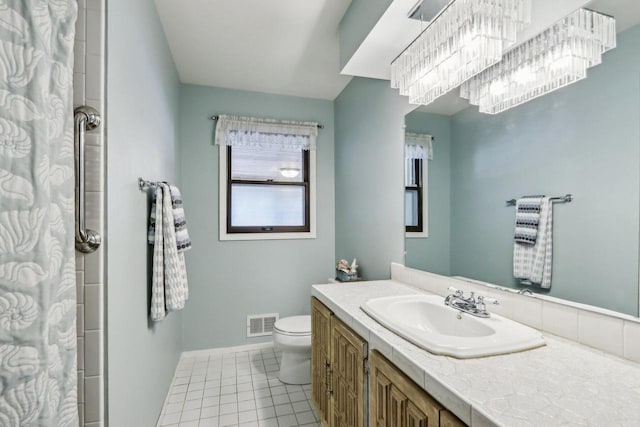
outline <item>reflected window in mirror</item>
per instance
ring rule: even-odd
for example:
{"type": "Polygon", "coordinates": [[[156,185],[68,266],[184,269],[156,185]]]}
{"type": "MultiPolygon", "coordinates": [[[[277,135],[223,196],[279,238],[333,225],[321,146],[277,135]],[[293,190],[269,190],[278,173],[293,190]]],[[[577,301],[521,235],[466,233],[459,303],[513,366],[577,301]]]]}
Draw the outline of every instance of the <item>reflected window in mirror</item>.
{"type": "Polygon", "coordinates": [[[423,232],[423,187],[422,183],[423,167],[423,160],[419,159],[408,159],[406,163],[405,190],[405,227],[407,232],[423,232]]]}
{"type": "Polygon", "coordinates": [[[405,137],[405,230],[406,237],[423,238],[428,237],[428,187],[427,183],[428,179],[428,160],[433,159],[432,142],[432,136],[427,134],[415,133],[406,132],[405,137]]]}

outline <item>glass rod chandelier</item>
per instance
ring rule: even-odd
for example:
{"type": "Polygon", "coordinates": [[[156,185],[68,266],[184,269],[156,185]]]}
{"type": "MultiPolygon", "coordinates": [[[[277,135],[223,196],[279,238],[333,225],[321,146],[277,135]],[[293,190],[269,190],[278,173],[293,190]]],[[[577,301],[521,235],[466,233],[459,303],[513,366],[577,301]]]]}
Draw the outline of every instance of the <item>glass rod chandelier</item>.
{"type": "Polygon", "coordinates": [[[616,46],[616,31],[614,18],[585,9],[580,9],[564,18],[532,39],[506,53],[502,61],[491,67],[462,84],[460,92],[461,97],[469,99],[471,104],[478,105],[481,113],[496,114],[580,80],[586,77],[588,68],[601,63],[603,53],[616,46]]]}
{"type": "Polygon", "coordinates": [[[531,22],[531,0],[452,0],[429,25],[391,64],[391,87],[399,90],[400,94],[408,96],[411,103],[426,105],[460,85],[465,81],[501,60],[504,51],[515,43],[517,32],[531,22]]]}

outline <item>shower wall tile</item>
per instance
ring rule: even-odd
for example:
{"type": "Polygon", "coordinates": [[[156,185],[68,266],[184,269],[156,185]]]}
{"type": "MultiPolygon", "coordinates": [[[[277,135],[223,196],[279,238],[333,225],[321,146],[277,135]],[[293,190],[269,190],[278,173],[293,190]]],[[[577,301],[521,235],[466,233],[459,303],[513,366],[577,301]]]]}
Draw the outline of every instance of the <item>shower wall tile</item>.
{"type": "Polygon", "coordinates": [[[84,73],[73,73],[73,83],[74,91],[73,98],[74,106],[76,106],[84,104],[85,94],[85,77],[86,77],[84,73]]]}
{"type": "MultiPolygon", "coordinates": [[[[84,58],[86,54],[86,42],[82,41],[76,40],[74,46],[74,58],[84,58]]],[[[81,60],[74,60],[74,73],[78,73],[83,74],[85,73],[85,61],[81,60]]]]}
{"type": "Polygon", "coordinates": [[[84,370],[84,337],[78,337],[77,342],[77,364],[79,372],[84,370]]]}
{"type": "Polygon", "coordinates": [[[96,10],[104,12],[104,7],[105,5],[103,0],[84,0],[87,9],[90,10],[96,10]]]}
{"type": "Polygon", "coordinates": [[[97,29],[99,30],[97,35],[93,35],[87,38],[87,55],[94,55],[100,58],[102,50],[103,39],[101,35],[104,31],[104,28],[102,28],[102,23],[101,10],[87,9],[86,14],[86,24],[88,28],[97,29]]]}
{"type": "Polygon", "coordinates": [[[84,324],[84,305],[82,304],[77,304],[77,326],[78,336],[83,336],[85,331],[84,324]]]}
{"type": "MultiPolygon", "coordinates": [[[[80,304],[84,303],[84,286],[77,286],[77,303],[80,304]]],[[[76,283],[84,283],[84,275],[83,271],[76,271],[76,283]]]]}
{"type": "MultiPolygon", "coordinates": [[[[84,4],[84,0],[82,1],[78,1],[78,18],[76,22],[76,32],[75,41],[82,41],[86,40],[86,9],[84,4]]],[[[76,57],[76,61],[82,60],[78,57],[76,57]]]]}
{"type": "Polygon", "coordinates": [[[85,184],[86,184],[85,188],[87,192],[101,192],[104,187],[103,176],[101,168],[102,166],[102,147],[98,145],[85,145],[85,184]]]}
{"type": "MultiPolygon", "coordinates": [[[[78,314],[78,410],[81,427],[100,427],[104,425],[104,407],[105,393],[104,366],[105,362],[104,305],[105,284],[103,244],[99,250],[89,255],[76,253],[76,271],[78,314]]],[[[74,107],[88,105],[96,109],[104,117],[105,108],[104,95],[105,69],[105,0],[78,0],[78,16],[74,52],[75,56],[73,82],[74,88],[74,107]]],[[[97,231],[104,237],[105,225],[104,211],[105,181],[105,153],[104,148],[105,120],[96,131],[91,131],[86,134],[85,160],[86,180],[86,221],[87,227],[97,231]]]]}
{"type": "Polygon", "coordinates": [[[85,331],[85,363],[84,361],[85,367],[84,373],[86,377],[100,376],[102,373],[102,350],[103,352],[102,343],[102,331],[97,330],[95,331],[85,331]]]}
{"type": "Polygon", "coordinates": [[[85,377],[84,383],[85,387],[85,399],[86,397],[85,406],[85,426],[89,423],[102,421],[103,417],[103,402],[102,395],[104,386],[102,376],[96,377],[85,377]]]}
{"type": "MultiPolygon", "coordinates": [[[[103,93],[102,82],[94,79],[88,78],[86,82],[86,96],[87,100],[95,101],[99,101],[103,99],[103,93]]],[[[86,67],[86,72],[88,77],[96,73],[99,73],[102,67],[103,62],[101,56],[95,55],[87,54],[86,67]]],[[[89,46],[89,42],[87,42],[87,46],[89,46]]],[[[90,106],[92,104],[89,102],[90,106]]]]}
{"type": "Polygon", "coordinates": [[[79,403],[83,403],[85,402],[84,383],[84,371],[79,371],[78,374],[78,399],[79,403]]]}
{"type": "MultiPolygon", "coordinates": [[[[102,226],[104,220],[103,192],[96,192],[85,190],[85,203],[86,225],[89,229],[99,230],[102,226]]],[[[86,268],[86,259],[85,261],[85,270],[86,268]]]]}
{"type": "Polygon", "coordinates": [[[99,331],[103,329],[103,292],[102,285],[98,284],[97,285],[91,284],[85,284],[85,304],[84,327],[86,331],[99,331]]]}
{"type": "Polygon", "coordinates": [[[84,282],[85,286],[88,284],[98,284],[103,282],[104,274],[104,266],[103,257],[104,249],[102,245],[95,253],[89,254],[85,256],[85,265],[84,282]]]}

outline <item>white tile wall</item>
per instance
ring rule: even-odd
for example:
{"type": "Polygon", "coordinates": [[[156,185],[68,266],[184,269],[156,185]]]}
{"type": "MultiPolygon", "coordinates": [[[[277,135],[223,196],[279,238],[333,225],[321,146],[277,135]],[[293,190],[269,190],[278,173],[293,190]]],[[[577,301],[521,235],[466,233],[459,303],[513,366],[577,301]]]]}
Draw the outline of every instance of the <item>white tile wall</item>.
{"type": "Polygon", "coordinates": [[[466,292],[473,291],[498,299],[501,306],[489,306],[489,310],[548,333],[560,336],[629,360],[640,362],[640,319],[607,310],[549,297],[533,297],[520,295],[502,290],[495,285],[438,275],[405,267],[400,264],[393,263],[391,267],[392,279],[411,285],[442,296],[449,294],[448,286],[453,286],[466,292]]]}
{"type": "MultiPolygon", "coordinates": [[[[104,274],[104,265],[103,250],[90,255],[76,254],[78,314],[78,407],[80,418],[80,425],[86,427],[100,427],[104,425],[104,274]]],[[[104,0],[78,0],[78,14],[74,51],[75,56],[73,81],[74,95],[74,106],[91,105],[104,115],[105,49],[105,17],[104,0]]],[[[86,135],[86,212],[87,226],[98,231],[104,236],[104,175],[105,165],[103,144],[105,120],[98,130],[90,132],[86,135]]]]}

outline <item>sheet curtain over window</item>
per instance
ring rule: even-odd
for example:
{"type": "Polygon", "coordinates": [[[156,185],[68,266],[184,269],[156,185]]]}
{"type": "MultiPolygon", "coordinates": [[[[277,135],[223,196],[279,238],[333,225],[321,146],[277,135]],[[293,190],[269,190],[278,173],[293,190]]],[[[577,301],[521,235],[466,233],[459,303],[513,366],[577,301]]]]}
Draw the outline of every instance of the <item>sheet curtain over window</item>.
{"type": "Polygon", "coordinates": [[[225,146],[267,148],[271,149],[282,148],[291,149],[296,148],[306,150],[315,150],[318,131],[318,124],[314,122],[281,121],[248,117],[219,115],[215,131],[215,144],[225,146]]]}
{"type": "MultiPolygon", "coordinates": [[[[416,185],[416,176],[415,169],[413,164],[415,160],[433,160],[432,136],[427,134],[410,133],[406,132],[405,135],[405,186],[411,186],[416,185]]],[[[426,170],[426,166],[423,162],[423,174],[426,170]]]]}
{"type": "Polygon", "coordinates": [[[408,160],[423,159],[433,160],[432,136],[427,134],[410,133],[406,132],[405,135],[405,158],[408,160]]]}

